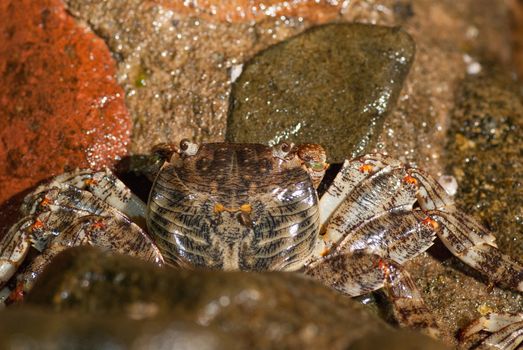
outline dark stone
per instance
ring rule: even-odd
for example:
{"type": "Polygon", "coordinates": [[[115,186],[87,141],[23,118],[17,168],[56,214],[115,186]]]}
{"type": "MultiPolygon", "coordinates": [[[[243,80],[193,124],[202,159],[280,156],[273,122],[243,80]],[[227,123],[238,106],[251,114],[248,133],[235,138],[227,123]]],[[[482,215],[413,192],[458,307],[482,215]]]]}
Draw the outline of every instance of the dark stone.
{"type": "Polygon", "coordinates": [[[26,304],[51,307],[55,310],[98,315],[101,319],[111,315],[126,315],[135,319],[152,319],[169,317],[216,328],[233,336],[235,340],[246,348],[299,348],[304,346],[316,348],[343,349],[359,338],[388,332],[392,329],[351,299],[337,293],[310,279],[291,273],[254,273],[195,271],[160,268],[129,257],[109,254],[91,248],[81,247],[66,251],[57,257],[43,274],[27,297],[26,304]]]}
{"type": "Polygon", "coordinates": [[[496,233],[497,242],[501,249],[513,256],[522,256],[523,251],[523,98],[520,88],[508,74],[494,70],[495,73],[469,77],[463,81],[457,100],[449,131],[448,156],[448,171],[456,177],[459,185],[455,200],[465,211],[479,218],[483,224],[496,233]]]}
{"type": "Polygon", "coordinates": [[[311,29],[289,40],[273,46],[257,55],[245,65],[242,73],[233,85],[226,140],[234,142],[257,142],[274,144],[284,140],[320,143],[327,147],[330,162],[338,162],[370,150],[382,128],[384,118],[394,106],[414,56],[415,46],[410,36],[402,29],[360,24],[330,24],[311,29]]]}
{"type": "Polygon", "coordinates": [[[104,349],[108,350],[121,349],[193,349],[198,350],[231,349],[242,349],[241,345],[223,332],[207,327],[202,327],[190,322],[175,321],[171,319],[133,320],[123,316],[111,316],[102,318],[92,315],[83,315],[75,312],[63,313],[51,312],[45,309],[25,307],[4,310],[0,311],[0,349],[104,349]]]}

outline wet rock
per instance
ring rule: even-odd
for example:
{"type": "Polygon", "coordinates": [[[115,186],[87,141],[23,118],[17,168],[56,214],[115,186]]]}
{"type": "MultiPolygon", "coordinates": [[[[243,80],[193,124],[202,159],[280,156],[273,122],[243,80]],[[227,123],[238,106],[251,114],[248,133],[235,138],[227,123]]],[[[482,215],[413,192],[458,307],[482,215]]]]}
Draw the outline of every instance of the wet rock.
{"type": "Polygon", "coordinates": [[[426,337],[418,333],[410,332],[402,329],[401,331],[389,334],[385,334],[376,336],[367,336],[358,340],[347,349],[350,350],[372,350],[377,349],[400,350],[440,350],[449,349],[449,348],[434,340],[426,337]]]}
{"type": "Polygon", "coordinates": [[[41,180],[75,167],[99,167],[110,166],[124,154],[130,138],[130,122],[123,98],[123,91],[115,81],[115,66],[104,42],[89,31],[78,25],[72,17],[67,14],[60,0],[40,0],[36,1],[2,1],[0,5],[0,74],[2,81],[0,88],[0,204],[12,196],[34,185],[41,180]]]}
{"type": "Polygon", "coordinates": [[[167,0],[164,6],[148,0],[95,0],[91,1],[75,0],[65,0],[68,10],[81,20],[106,41],[118,63],[118,80],[125,91],[127,104],[133,118],[132,153],[149,153],[154,145],[164,142],[178,142],[185,137],[197,142],[206,141],[223,141],[225,131],[230,89],[230,71],[232,67],[242,62],[262,49],[297,33],[311,24],[298,18],[290,19],[270,18],[259,23],[222,23],[189,16],[187,11],[168,6],[167,0]]]}
{"type": "Polygon", "coordinates": [[[171,8],[177,12],[212,20],[232,22],[249,22],[254,20],[260,21],[269,17],[280,17],[280,16],[305,18],[315,23],[323,23],[338,16],[340,12],[347,9],[350,2],[341,1],[339,2],[322,2],[274,0],[238,0],[222,2],[212,1],[201,1],[190,3],[190,6],[186,1],[178,0],[156,0],[161,4],[167,8],[171,8]]]}
{"type": "Polygon", "coordinates": [[[467,0],[461,1],[401,0],[397,1],[377,0],[366,6],[364,1],[356,1],[346,15],[356,16],[357,21],[400,26],[413,37],[416,44],[416,56],[406,80],[395,109],[385,121],[383,131],[379,138],[378,150],[387,152],[393,156],[417,165],[437,176],[442,174],[445,164],[445,144],[450,115],[454,105],[455,95],[461,80],[468,74],[482,69],[480,57],[484,57],[508,64],[510,57],[510,46],[506,2],[498,0],[467,0]]]}
{"type": "Polygon", "coordinates": [[[353,301],[309,279],[290,273],[255,273],[194,271],[157,268],[126,256],[118,256],[83,247],[66,251],[57,257],[37,282],[27,298],[27,304],[51,307],[59,311],[73,310],[86,314],[124,314],[131,318],[146,319],[169,316],[179,320],[188,320],[204,326],[216,327],[232,336],[246,346],[257,348],[329,348],[342,349],[361,337],[375,335],[390,331],[388,326],[353,301]]]}
{"type": "Polygon", "coordinates": [[[241,343],[234,341],[224,333],[210,327],[202,327],[190,322],[177,321],[166,319],[158,319],[141,321],[117,316],[100,317],[75,313],[58,313],[38,308],[22,307],[0,311],[0,348],[5,349],[142,349],[193,349],[197,350],[226,349],[241,349],[241,343]]]}
{"type": "Polygon", "coordinates": [[[497,235],[497,242],[500,248],[514,256],[523,256],[523,97],[519,85],[512,80],[508,73],[495,72],[465,79],[458,96],[449,132],[448,157],[448,169],[456,178],[459,185],[455,201],[468,212],[474,215],[497,235]]]}
{"type": "Polygon", "coordinates": [[[284,140],[300,143],[309,142],[321,143],[326,148],[330,162],[340,162],[347,158],[369,151],[373,147],[383,124],[383,119],[393,108],[414,55],[414,43],[408,34],[400,29],[358,24],[332,24],[314,28],[287,41],[274,46],[260,53],[244,65],[242,74],[233,84],[227,134],[227,140],[234,142],[259,142],[272,145],[284,140]]]}
{"type": "Polygon", "coordinates": [[[512,36],[513,60],[520,79],[523,79],[523,3],[520,1],[509,1],[508,4],[510,11],[511,26],[512,36]]]}

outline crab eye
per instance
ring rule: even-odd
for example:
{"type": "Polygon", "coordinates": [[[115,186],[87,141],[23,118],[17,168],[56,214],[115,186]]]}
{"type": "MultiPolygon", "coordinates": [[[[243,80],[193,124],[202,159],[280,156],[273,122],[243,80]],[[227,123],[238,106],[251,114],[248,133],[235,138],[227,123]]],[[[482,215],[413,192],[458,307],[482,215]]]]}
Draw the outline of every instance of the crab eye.
{"type": "Polygon", "coordinates": [[[282,158],[282,159],[289,155],[291,152],[293,148],[294,144],[285,142],[281,142],[273,147],[273,156],[274,156],[278,158],[282,158]]]}
{"type": "Polygon", "coordinates": [[[186,139],[182,139],[180,142],[180,148],[182,151],[186,151],[189,147],[190,143],[190,140],[186,139]]]}
{"type": "Polygon", "coordinates": [[[183,139],[180,143],[180,154],[188,156],[191,156],[196,154],[199,148],[199,147],[196,143],[192,143],[191,141],[187,139],[183,139]]]}
{"type": "Polygon", "coordinates": [[[281,151],[287,153],[291,150],[291,146],[287,143],[286,142],[282,142],[280,145],[280,147],[281,151]]]}

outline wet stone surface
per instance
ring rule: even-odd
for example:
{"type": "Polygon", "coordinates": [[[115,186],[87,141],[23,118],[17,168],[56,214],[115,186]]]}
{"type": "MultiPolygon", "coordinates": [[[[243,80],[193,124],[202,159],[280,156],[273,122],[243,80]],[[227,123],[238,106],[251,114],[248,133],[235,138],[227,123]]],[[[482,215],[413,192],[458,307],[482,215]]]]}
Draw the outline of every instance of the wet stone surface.
{"type": "Polygon", "coordinates": [[[0,310],[0,349],[98,349],[103,350],[126,349],[138,350],[157,349],[192,349],[197,350],[241,349],[241,345],[223,332],[209,327],[202,327],[188,321],[184,322],[166,318],[162,319],[133,320],[124,316],[106,316],[102,318],[92,315],[84,315],[73,312],[58,313],[42,308],[25,307],[0,310]]]}
{"type": "Polygon", "coordinates": [[[182,0],[155,0],[160,4],[177,12],[216,21],[237,22],[243,22],[260,21],[267,18],[273,17],[288,16],[305,18],[316,23],[322,23],[330,19],[337,17],[340,11],[346,10],[350,4],[350,1],[298,1],[276,0],[245,0],[219,1],[201,1],[189,3],[182,0]]]}
{"type": "Polygon", "coordinates": [[[458,191],[456,195],[457,203],[468,212],[480,219],[483,224],[497,234],[497,242],[501,249],[514,256],[519,257],[523,256],[523,98],[521,86],[514,82],[508,73],[496,72],[466,79],[463,83],[456,104],[450,128],[448,150],[449,157],[448,162],[449,173],[455,176],[459,184],[458,191]]]}
{"type": "Polygon", "coordinates": [[[76,167],[88,167],[99,168],[111,165],[127,152],[131,124],[124,102],[124,92],[115,80],[116,69],[105,43],[88,30],[78,25],[72,17],[67,14],[60,0],[39,0],[35,1],[1,1],[0,8],[0,74],[2,82],[0,86],[0,206],[10,197],[29,188],[44,179],[76,167]]]}
{"type": "Polygon", "coordinates": [[[257,142],[273,145],[285,140],[298,143],[315,142],[325,146],[330,162],[339,162],[371,150],[381,129],[384,119],[394,106],[414,55],[414,43],[408,34],[399,29],[358,24],[331,24],[314,28],[262,52],[244,65],[242,74],[233,84],[226,140],[233,142],[257,142]]]}
{"type": "Polygon", "coordinates": [[[178,143],[182,138],[188,138],[196,142],[223,141],[225,132],[230,89],[230,72],[232,68],[264,48],[299,32],[311,24],[297,18],[281,20],[276,18],[258,23],[224,23],[188,16],[186,11],[176,11],[176,6],[161,6],[150,1],[138,0],[95,0],[87,2],[82,0],[65,0],[68,10],[105,40],[117,62],[119,82],[125,90],[127,104],[133,118],[133,137],[130,149],[132,153],[148,153],[157,143],[168,142],[178,143]]]}
{"type": "Polygon", "coordinates": [[[134,319],[152,319],[169,316],[179,320],[194,322],[202,326],[214,327],[234,337],[235,341],[246,347],[261,348],[297,348],[301,347],[343,349],[358,339],[391,332],[391,328],[355,302],[309,279],[291,273],[253,273],[176,270],[169,268],[161,269],[128,257],[114,255],[83,247],[66,251],[57,257],[37,282],[27,298],[27,305],[36,305],[62,311],[76,311],[85,314],[105,315],[122,314],[134,319]]]}

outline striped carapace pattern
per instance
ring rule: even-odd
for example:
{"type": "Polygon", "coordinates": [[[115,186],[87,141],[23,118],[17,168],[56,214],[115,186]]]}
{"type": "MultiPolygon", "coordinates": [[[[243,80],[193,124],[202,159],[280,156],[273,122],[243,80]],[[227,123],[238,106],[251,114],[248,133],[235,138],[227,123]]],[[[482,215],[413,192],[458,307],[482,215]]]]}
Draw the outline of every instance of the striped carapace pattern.
{"type": "Polygon", "coordinates": [[[270,147],[259,144],[202,144],[195,156],[179,157],[176,153],[173,159],[162,168],[155,181],[150,195],[147,215],[149,231],[167,260],[176,265],[232,270],[296,270],[312,255],[319,227],[318,198],[309,175],[299,163],[274,157],[270,147]]]}

